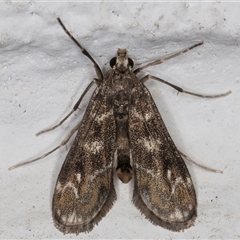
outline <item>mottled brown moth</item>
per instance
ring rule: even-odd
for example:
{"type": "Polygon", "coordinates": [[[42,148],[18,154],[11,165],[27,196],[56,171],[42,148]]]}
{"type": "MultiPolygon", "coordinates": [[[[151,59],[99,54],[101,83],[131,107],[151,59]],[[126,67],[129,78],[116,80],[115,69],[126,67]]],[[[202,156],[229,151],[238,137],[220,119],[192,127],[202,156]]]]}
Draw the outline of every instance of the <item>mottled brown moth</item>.
{"type": "Polygon", "coordinates": [[[67,143],[71,136],[77,131],[77,135],[69,151],[58,177],[55,188],[52,205],[52,214],[56,228],[65,234],[69,233],[78,234],[82,232],[89,232],[108,212],[116,199],[116,194],[113,181],[115,170],[118,177],[123,183],[127,183],[133,178],[134,183],[133,202],[145,217],[154,224],[173,231],[179,231],[192,227],[197,216],[197,199],[191,177],[183,160],[184,155],[176,147],[167,130],[159,112],[144,82],[151,78],[171,86],[180,92],[206,98],[211,98],[227,96],[230,92],[216,95],[203,95],[187,91],[160,78],[151,75],[147,75],[140,79],[136,76],[139,72],[148,67],[160,64],[167,60],[177,56],[203,44],[203,42],[197,43],[186,49],[133,70],[134,63],[132,59],[127,57],[127,49],[118,49],[117,56],[111,59],[110,63],[111,69],[103,75],[101,69],[91,56],[69,32],[58,17],[59,23],[74,42],[78,45],[81,50],[93,63],[98,77],[91,82],[71,111],[59,124],[38,134],[52,130],[61,125],[78,107],[82,99],[93,83],[97,85],[81,122],[74,128],[63,142],[58,147],[38,158],[27,162],[18,164],[10,168],[11,169],[43,158],[67,143]]]}

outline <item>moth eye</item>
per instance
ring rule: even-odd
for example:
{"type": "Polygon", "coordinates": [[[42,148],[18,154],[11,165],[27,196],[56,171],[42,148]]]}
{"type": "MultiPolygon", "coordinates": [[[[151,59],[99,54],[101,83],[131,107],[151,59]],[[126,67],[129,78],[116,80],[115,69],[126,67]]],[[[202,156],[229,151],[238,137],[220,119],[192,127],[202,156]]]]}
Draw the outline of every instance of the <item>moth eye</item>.
{"type": "Polygon", "coordinates": [[[118,58],[115,57],[110,60],[110,65],[112,69],[116,64],[116,59],[118,58]]]}
{"type": "Polygon", "coordinates": [[[130,58],[128,58],[128,63],[131,67],[132,69],[134,65],[134,64],[133,60],[130,58]]]}

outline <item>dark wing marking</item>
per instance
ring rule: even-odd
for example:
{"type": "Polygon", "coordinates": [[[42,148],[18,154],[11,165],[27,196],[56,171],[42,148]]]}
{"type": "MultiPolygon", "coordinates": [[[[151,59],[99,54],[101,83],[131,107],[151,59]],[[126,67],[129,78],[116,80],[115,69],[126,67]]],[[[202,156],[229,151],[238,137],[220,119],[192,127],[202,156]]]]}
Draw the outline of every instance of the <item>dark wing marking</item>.
{"type": "Polygon", "coordinates": [[[129,129],[135,179],[133,201],[137,208],[153,223],[174,231],[179,231],[187,228],[193,225],[197,214],[196,208],[197,204],[194,187],[189,173],[185,164],[169,134],[154,102],[148,90],[142,83],[135,79],[137,82],[136,87],[132,89],[132,102],[129,117],[129,129]]]}
{"type": "Polygon", "coordinates": [[[54,223],[57,228],[64,233],[73,233],[77,234],[81,232],[88,232],[105,216],[110,209],[116,199],[116,195],[113,183],[113,159],[114,155],[116,130],[111,99],[111,90],[109,86],[104,85],[104,91],[101,86],[95,90],[85,113],[76,137],[63,165],[57,181],[54,194],[52,207],[54,223]]]}

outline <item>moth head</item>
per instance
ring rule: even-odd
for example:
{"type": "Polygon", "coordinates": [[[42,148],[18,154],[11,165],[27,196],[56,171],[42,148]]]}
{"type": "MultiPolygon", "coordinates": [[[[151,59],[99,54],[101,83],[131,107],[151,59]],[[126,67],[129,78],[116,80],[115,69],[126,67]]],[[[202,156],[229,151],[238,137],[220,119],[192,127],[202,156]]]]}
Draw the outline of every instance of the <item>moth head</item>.
{"type": "Polygon", "coordinates": [[[118,72],[122,73],[127,72],[125,71],[129,70],[129,66],[130,67],[132,68],[134,65],[134,63],[132,59],[127,57],[127,50],[125,49],[118,49],[117,56],[118,57],[115,57],[110,60],[110,64],[111,68],[115,68],[118,72]]]}

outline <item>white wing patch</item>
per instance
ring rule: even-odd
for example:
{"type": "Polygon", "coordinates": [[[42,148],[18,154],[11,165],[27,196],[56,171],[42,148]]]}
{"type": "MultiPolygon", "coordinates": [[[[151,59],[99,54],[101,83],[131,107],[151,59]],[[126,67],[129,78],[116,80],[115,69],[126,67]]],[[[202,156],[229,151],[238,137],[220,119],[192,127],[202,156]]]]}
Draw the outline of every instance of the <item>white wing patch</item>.
{"type": "Polygon", "coordinates": [[[157,172],[153,170],[151,170],[141,166],[141,165],[137,163],[133,163],[135,164],[135,168],[141,170],[139,171],[144,171],[148,174],[150,174],[153,178],[160,179],[162,178],[162,176],[161,172],[157,172]]]}
{"type": "Polygon", "coordinates": [[[56,186],[57,193],[58,191],[59,193],[62,189],[62,185],[59,181],[56,186]]]}
{"type": "Polygon", "coordinates": [[[79,223],[79,221],[80,223],[82,219],[77,216],[76,211],[73,211],[71,215],[70,213],[68,216],[68,222],[75,224],[79,223]]]}
{"type": "Polygon", "coordinates": [[[109,165],[102,169],[100,169],[96,171],[95,171],[93,175],[90,175],[87,177],[89,181],[93,182],[94,179],[100,174],[104,172],[108,169],[112,169],[113,165],[113,163],[112,161],[109,165]]]}
{"type": "Polygon", "coordinates": [[[138,139],[138,143],[146,148],[147,151],[152,152],[157,151],[159,150],[159,146],[161,143],[161,141],[160,140],[156,140],[152,138],[140,138],[142,139],[138,139]]]}
{"type": "Polygon", "coordinates": [[[153,118],[152,112],[148,112],[150,113],[147,113],[144,115],[145,119],[145,121],[148,121],[153,118]]]}
{"type": "Polygon", "coordinates": [[[66,215],[60,215],[61,211],[60,213],[60,210],[58,210],[57,213],[61,218],[63,222],[74,225],[76,224],[80,224],[84,223],[83,219],[79,217],[76,213],[76,211],[74,211],[70,214],[66,215]]]}
{"type": "Polygon", "coordinates": [[[95,154],[99,153],[100,150],[103,149],[103,142],[101,141],[93,141],[85,143],[84,148],[88,150],[90,152],[95,154]]]}
{"type": "MultiPolygon", "coordinates": [[[[187,211],[181,212],[180,209],[176,208],[174,213],[170,214],[169,218],[172,219],[177,220],[175,219],[180,220],[181,220],[188,217],[190,212],[189,210],[189,212],[187,211]]],[[[189,206],[191,206],[190,210],[192,209],[192,205],[189,206]]]]}
{"type": "Polygon", "coordinates": [[[183,215],[181,211],[177,208],[176,208],[174,213],[170,214],[169,218],[172,219],[177,220],[175,219],[182,220],[183,219],[183,215]]]}
{"type": "Polygon", "coordinates": [[[183,177],[180,177],[176,178],[176,179],[174,183],[173,182],[171,188],[172,188],[170,197],[169,198],[169,199],[174,195],[176,187],[180,184],[184,183],[183,179],[181,178],[183,177]]]}
{"type": "Polygon", "coordinates": [[[63,188],[62,190],[63,194],[66,189],[67,188],[71,188],[73,191],[75,195],[76,200],[78,197],[79,199],[78,191],[74,184],[73,183],[69,181],[63,188]]]}
{"type": "Polygon", "coordinates": [[[170,182],[171,180],[171,171],[169,170],[167,170],[167,177],[170,182]]]}
{"type": "Polygon", "coordinates": [[[81,180],[81,174],[79,173],[78,174],[77,172],[76,177],[79,184],[81,180]]]}
{"type": "Polygon", "coordinates": [[[143,121],[144,120],[142,114],[140,114],[135,110],[137,109],[132,109],[132,116],[137,119],[139,119],[139,121],[143,121]]]}

